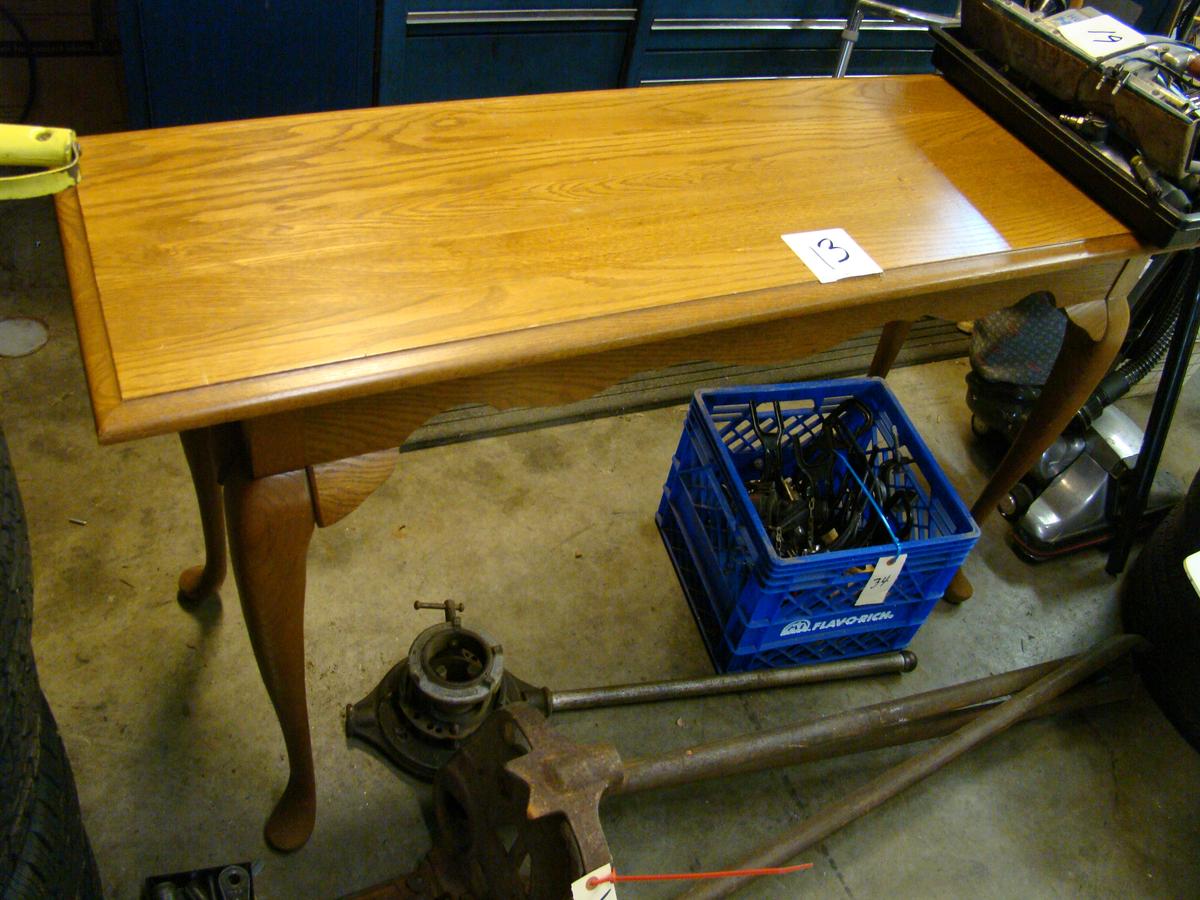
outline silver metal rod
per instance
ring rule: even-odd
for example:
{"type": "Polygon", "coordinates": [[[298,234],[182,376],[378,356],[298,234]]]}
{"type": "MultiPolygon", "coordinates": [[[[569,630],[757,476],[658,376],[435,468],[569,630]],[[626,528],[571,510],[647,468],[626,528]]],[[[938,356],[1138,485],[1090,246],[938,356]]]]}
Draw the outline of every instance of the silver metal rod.
{"type": "MultiPolygon", "coordinates": [[[[692,18],[674,19],[662,18],[655,20],[651,30],[658,32],[676,31],[841,31],[847,27],[846,19],[834,18],[718,19],[692,18]]],[[[926,25],[898,22],[890,19],[862,19],[861,29],[865,31],[925,31],[926,25]]]]}
{"type": "Polygon", "coordinates": [[[472,10],[412,11],[407,14],[406,22],[410,26],[494,24],[584,22],[632,22],[636,17],[637,9],[632,7],[614,8],[576,8],[558,9],[536,8],[505,10],[472,10]]]}
{"type": "Polygon", "coordinates": [[[911,671],[917,666],[917,656],[906,650],[865,657],[810,665],[706,677],[559,691],[547,691],[548,713],[555,713],[599,707],[608,707],[760,690],[911,671]]]}
{"type": "MultiPolygon", "coordinates": [[[[1002,732],[1038,707],[1057,697],[1144,642],[1143,638],[1133,635],[1121,635],[1105,641],[1086,653],[1074,658],[1040,678],[1005,702],[985,712],[943,740],[881,774],[764,846],[730,869],[757,868],[779,866],[928,776],[985,740],[1002,732]]],[[[687,900],[717,900],[748,884],[753,878],[743,877],[704,885],[680,895],[687,900]]]]}
{"type": "Polygon", "coordinates": [[[846,22],[833,74],[833,78],[841,78],[845,77],[849,64],[850,57],[856,43],[859,30],[863,23],[864,13],[861,0],[857,1],[854,5],[846,22]]]}
{"type": "Polygon", "coordinates": [[[920,10],[911,9],[875,0],[861,0],[856,4],[861,8],[881,13],[889,19],[899,22],[918,24],[928,27],[944,27],[958,24],[959,16],[957,12],[954,16],[947,16],[920,10]]]}

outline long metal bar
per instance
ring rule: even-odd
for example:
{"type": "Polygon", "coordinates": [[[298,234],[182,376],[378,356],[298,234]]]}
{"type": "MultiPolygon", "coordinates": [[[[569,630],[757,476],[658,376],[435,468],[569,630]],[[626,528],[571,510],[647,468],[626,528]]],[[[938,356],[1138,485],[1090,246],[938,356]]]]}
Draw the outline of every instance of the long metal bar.
{"type": "MultiPolygon", "coordinates": [[[[1075,685],[1130,651],[1144,640],[1136,635],[1121,635],[1105,641],[1086,653],[1074,658],[1033,682],[1007,701],[983,713],[945,739],[874,778],[839,801],[826,807],[800,825],[765,845],[731,869],[757,868],[780,865],[923,779],[985,740],[1000,733],[1041,705],[1061,695],[1075,685]]],[[[714,900],[728,895],[753,880],[745,876],[701,886],[680,895],[687,900],[714,900]]]]}
{"type": "MultiPolygon", "coordinates": [[[[1006,702],[1006,698],[991,701],[910,722],[883,727],[859,736],[816,745],[799,747],[771,761],[765,768],[792,766],[930,740],[953,733],[988,710],[1006,702]]],[[[1078,687],[1030,712],[1020,721],[1026,721],[1060,715],[1127,700],[1133,695],[1136,679],[1130,675],[1078,687]]],[[[607,793],[606,797],[625,795],[645,790],[644,782],[624,782],[607,793]]]]}
{"type": "Polygon", "coordinates": [[[932,27],[957,25],[959,21],[959,12],[952,16],[948,16],[937,13],[903,7],[877,0],[860,0],[858,5],[866,10],[882,13],[886,18],[899,22],[913,23],[926,27],[932,27]]]}
{"type": "Polygon", "coordinates": [[[726,694],[912,671],[917,665],[916,655],[906,650],[859,658],[811,665],[677,680],[547,692],[547,707],[550,714],[568,711],[726,694]]]}
{"type": "Polygon", "coordinates": [[[864,736],[882,728],[948,712],[1008,695],[1020,690],[1063,665],[1066,660],[1057,660],[964,683],[837,713],[767,731],[729,738],[631,761],[626,764],[621,792],[631,792],[684,784],[709,778],[759,770],[788,760],[801,748],[864,736]]]}
{"type": "Polygon", "coordinates": [[[583,22],[633,22],[638,11],[634,6],[613,8],[584,8],[562,9],[536,8],[504,10],[473,10],[409,11],[405,21],[410,26],[489,24],[583,22]]]}
{"type": "MultiPolygon", "coordinates": [[[[848,755],[944,737],[958,730],[988,710],[1007,702],[1007,698],[981,704],[913,722],[888,727],[863,737],[815,747],[797,753],[795,764],[848,755]]],[[[1026,721],[1070,713],[1094,707],[1127,700],[1133,695],[1137,679],[1131,675],[1097,683],[1077,687],[1033,710],[1019,721],[1026,721]]]]}
{"type": "MultiPolygon", "coordinates": [[[[538,8],[503,10],[483,10],[409,11],[406,16],[407,26],[445,26],[567,23],[634,22],[638,16],[638,7],[556,9],[538,8]]],[[[785,18],[696,18],[654,18],[648,27],[655,32],[676,31],[821,31],[844,30],[847,20],[827,17],[785,18]]],[[[945,24],[950,20],[945,17],[932,16],[920,19],[898,20],[894,18],[860,18],[860,29],[870,31],[923,31],[931,24],[945,24]]]]}
{"type": "MultiPolygon", "coordinates": [[[[772,19],[756,18],[717,19],[695,18],[662,18],[655,20],[653,27],[654,31],[816,31],[844,30],[847,25],[846,19],[837,18],[776,18],[772,19]]],[[[927,31],[927,24],[916,24],[876,18],[860,20],[861,30],[874,31],[927,31]]]]}

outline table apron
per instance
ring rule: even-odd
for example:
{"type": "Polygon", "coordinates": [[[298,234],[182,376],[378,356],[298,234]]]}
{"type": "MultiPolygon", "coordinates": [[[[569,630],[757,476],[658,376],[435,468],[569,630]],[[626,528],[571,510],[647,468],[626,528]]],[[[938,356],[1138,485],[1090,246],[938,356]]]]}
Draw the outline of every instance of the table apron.
{"type": "Polygon", "coordinates": [[[1052,294],[1058,306],[1069,307],[1105,298],[1127,264],[1125,260],[1107,260],[1080,268],[1018,277],[799,316],[567,358],[481,375],[417,386],[248,419],[240,423],[251,475],[257,478],[400,446],[410,434],[438,413],[468,403],[484,403],[499,409],[562,404],[586,399],[625,378],[670,365],[699,360],[735,365],[786,363],[827,348],[890,321],[912,321],[927,315],[954,321],[976,318],[1040,290],[1052,294]]]}

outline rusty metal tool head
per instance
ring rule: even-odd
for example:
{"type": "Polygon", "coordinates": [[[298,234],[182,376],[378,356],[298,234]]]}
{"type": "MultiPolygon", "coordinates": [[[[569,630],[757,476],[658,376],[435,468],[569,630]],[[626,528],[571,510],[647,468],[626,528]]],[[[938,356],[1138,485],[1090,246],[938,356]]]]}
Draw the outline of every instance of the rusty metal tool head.
{"type": "Polygon", "coordinates": [[[609,744],[577,745],[553,730],[539,712],[526,705],[517,704],[498,710],[440,773],[435,781],[434,798],[438,832],[434,851],[440,859],[453,863],[460,885],[446,885],[482,896],[559,900],[568,895],[573,880],[612,859],[599,821],[599,799],[621,778],[622,766],[617,750],[609,744]]]}

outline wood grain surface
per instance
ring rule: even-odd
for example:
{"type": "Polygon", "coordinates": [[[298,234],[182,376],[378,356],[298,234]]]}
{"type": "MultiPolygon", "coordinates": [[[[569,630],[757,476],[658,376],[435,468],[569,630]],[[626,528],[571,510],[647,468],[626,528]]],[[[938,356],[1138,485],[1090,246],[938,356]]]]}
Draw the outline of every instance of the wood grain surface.
{"type": "MultiPolygon", "coordinates": [[[[885,323],[894,315],[895,303],[882,303],[819,312],[761,325],[735,327],[518,367],[478,376],[448,380],[319,404],[253,418],[240,425],[252,474],[261,477],[399,445],[435,413],[470,402],[482,402],[497,408],[562,404],[590,397],[619,379],[632,374],[696,359],[748,363],[773,363],[800,358],[828,347],[850,334],[885,323]]],[[[1088,304],[1108,293],[1128,263],[1117,261],[1092,264],[1082,269],[977,284],[904,299],[902,305],[914,316],[937,313],[955,320],[973,319],[1037,290],[1051,291],[1062,305],[1088,304]]]]}
{"type": "Polygon", "coordinates": [[[64,199],[65,219],[66,246],[101,439],[110,441],[275,412],[758,322],[913,297],[940,283],[954,287],[1126,258],[1140,249],[1126,229],[937,76],[708,84],[378,108],[86,138],[78,206],[64,199]],[[785,232],[844,227],[885,270],[882,275],[821,285],[779,238],[785,232]]]}

